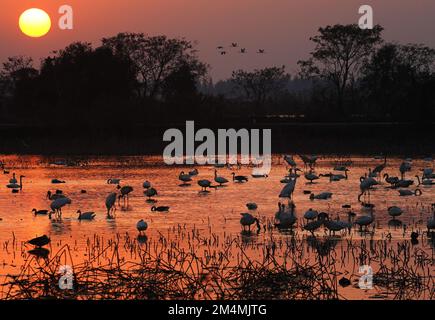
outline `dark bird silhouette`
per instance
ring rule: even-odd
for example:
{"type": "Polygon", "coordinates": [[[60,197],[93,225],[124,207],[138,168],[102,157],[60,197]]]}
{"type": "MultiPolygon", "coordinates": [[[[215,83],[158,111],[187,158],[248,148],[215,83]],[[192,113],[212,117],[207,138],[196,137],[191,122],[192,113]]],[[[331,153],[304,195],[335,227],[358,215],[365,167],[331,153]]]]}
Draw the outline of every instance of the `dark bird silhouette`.
{"type": "Polygon", "coordinates": [[[263,49],[259,49],[257,53],[262,54],[266,53],[265,52],[265,50],[263,49]]]}
{"type": "Polygon", "coordinates": [[[27,242],[28,243],[37,247],[40,248],[50,243],[50,241],[51,241],[49,237],[45,235],[43,235],[43,236],[32,239],[27,242]]]}
{"type": "Polygon", "coordinates": [[[40,215],[46,215],[48,214],[48,210],[41,210],[33,209],[32,212],[35,216],[40,215]]]}
{"type": "Polygon", "coordinates": [[[151,209],[151,211],[156,212],[156,211],[159,212],[168,212],[170,208],[169,206],[158,206],[160,207],[153,206],[151,209]]]}
{"type": "Polygon", "coordinates": [[[237,48],[238,47],[238,43],[234,43],[234,42],[230,45],[234,48],[237,48]]]}
{"type": "Polygon", "coordinates": [[[236,182],[242,183],[244,182],[248,182],[248,177],[244,176],[236,176],[236,175],[233,171],[232,175],[233,177],[233,181],[236,182]]]}
{"type": "Polygon", "coordinates": [[[244,54],[245,53],[247,52],[246,48],[241,48],[240,53],[244,54]]]}

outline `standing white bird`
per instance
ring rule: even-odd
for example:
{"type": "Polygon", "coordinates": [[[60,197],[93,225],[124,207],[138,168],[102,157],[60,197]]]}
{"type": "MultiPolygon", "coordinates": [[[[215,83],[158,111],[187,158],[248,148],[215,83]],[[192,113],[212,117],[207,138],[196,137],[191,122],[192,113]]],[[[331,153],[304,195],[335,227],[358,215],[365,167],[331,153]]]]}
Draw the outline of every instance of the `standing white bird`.
{"type": "Polygon", "coordinates": [[[70,204],[73,202],[68,198],[64,197],[66,198],[61,198],[53,201],[50,205],[51,211],[52,209],[52,213],[55,213],[56,217],[56,218],[61,219],[62,217],[62,209],[65,205],[70,204]]]}
{"type": "Polygon", "coordinates": [[[372,172],[377,176],[381,174],[384,169],[386,168],[387,164],[387,158],[385,155],[384,160],[384,162],[380,165],[376,166],[372,172]]]}
{"type": "Polygon", "coordinates": [[[407,172],[411,171],[411,163],[406,161],[405,161],[400,165],[399,170],[401,174],[401,179],[404,180],[405,174],[407,172]]]}
{"type": "Polygon", "coordinates": [[[366,215],[359,217],[355,220],[355,224],[359,226],[360,228],[361,233],[364,226],[367,231],[368,226],[372,224],[374,221],[374,217],[373,210],[370,210],[369,215],[366,215]]]}
{"type": "Polygon", "coordinates": [[[105,203],[107,210],[107,218],[109,219],[113,219],[114,217],[112,213],[114,213],[116,210],[116,204],[117,194],[115,193],[110,193],[106,198],[105,203]]]}
{"type": "Polygon", "coordinates": [[[121,197],[124,201],[124,205],[125,204],[127,200],[127,204],[129,199],[129,195],[132,191],[133,193],[133,187],[129,186],[123,186],[122,188],[121,186],[120,193],[121,193],[118,197],[118,201],[120,201],[121,197]]]}
{"type": "Polygon", "coordinates": [[[292,179],[289,183],[286,184],[280,193],[279,197],[282,198],[289,198],[291,199],[295,189],[296,185],[296,179],[292,179]]]}
{"type": "Polygon", "coordinates": [[[310,181],[311,185],[312,184],[314,180],[318,180],[319,178],[319,176],[318,176],[311,171],[307,172],[309,173],[305,173],[305,178],[310,181]]]}
{"type": "Polygon", "coordinates": [[[211,182],[208,180],[207,180],[203,179],[205,180],[200,180],[197,182],[198,184],[201,188],[201,192],[208,192],[207,189],[211,187],[211,182]]]}
{"type": "Polygon", "coordinates": [[[367,193],[370,198],[370,190],[374,185],[378,185],[378,183],[374,178],[370,177],[361,177],[360,180],[360,190],[361,192],[358,197],[358,201],[361,202],[361,197],[367,193]]]}
{"type": "Polygon", "coordinates": [[[289,207],[289,211],[285,212],[285,205],[282,205],[280,211],[276,213],[275,218],[277,221],[277,223],[275,223],[275,226],[280,229],[287,229],[292,228],[297,221],[297,219],[295,213],[295,209],[296,207],[293,202],[290,202],[289,207]]]}
{"type": "Polygon", "coordinates": [[[291,155],[286,155],[285,154],[284,159],[290,167],[295,168],[297,165],[294,159],[291,155]]]}
{"type": "Polygon", "coordinates": [[[240,220],[241,225],[243,226],[243,230],[246,231],[246,227],[248,227],[250,232],[251,224],[252,226],[255,222],[257,225],[257,229],[259,232],[261,228],[260,225],[259,220],[250,214],[248,213],[241,213],[242,218],[240,220]]]}

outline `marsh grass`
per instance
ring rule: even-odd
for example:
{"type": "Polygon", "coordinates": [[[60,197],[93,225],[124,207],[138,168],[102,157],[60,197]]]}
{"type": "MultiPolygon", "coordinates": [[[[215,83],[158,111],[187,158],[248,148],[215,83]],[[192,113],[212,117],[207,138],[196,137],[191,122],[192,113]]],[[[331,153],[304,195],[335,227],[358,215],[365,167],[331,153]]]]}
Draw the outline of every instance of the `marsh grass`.
{"type": "MultiPolygon", "coordinates": [[[[383,240],[343,240],[335,238],[317,238],[294,235],[285,240],[277,240],[272,237],[250,242],[245,237],[255,238],[256,234],[245,234],[241,236],[220,236],[210,231],[205,237],[197,228],[189,230],[180,225],[166,235],[161,234],[152,240],[144,237],[133,238],[129,234],[117,235],[110,239],[105,239],[96,235],[87,239],[86,248],[80,263],[74,263],[75,249],[67,245],[60,245],[54,254],[44,257],[29,255],[19,274],[7,276],[1,288],[0,297],[6,300],[29,299],[64,299],[87,300],[91,299],[128,300],[216,300],[277,299],[294,300],[318,300],[345,299],[338,284],[340,277],[348,276],[356,289],[358,278],[358,266],[365,264],[374,265],[375,296],[391,299],[434,299],[433,257],[425,251],[412,247],[408,241],[393,243],[383,240]],[[74,271],[73,290],[59,290],[59,268],[63,265],[71,265],[74,271]]],[[[16,246],[23,256],[28,255],[25,247],[16,246]]]]}

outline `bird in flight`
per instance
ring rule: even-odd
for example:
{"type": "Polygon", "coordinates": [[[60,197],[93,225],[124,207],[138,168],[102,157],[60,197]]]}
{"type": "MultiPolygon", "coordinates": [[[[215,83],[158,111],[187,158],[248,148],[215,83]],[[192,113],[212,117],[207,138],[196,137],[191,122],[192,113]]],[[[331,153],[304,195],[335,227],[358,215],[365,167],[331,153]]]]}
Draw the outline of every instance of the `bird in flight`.
{"type": "Polygon", "coordinates": [[[246,48],[241,48],[240,53],[244,54],[245,52],[246,54],[246,48]]]}
{"type": "Polygon", "coordinates": [[[222,55],[226,55],[226,51],[221,51],[220,54],[222,55]]]}
{"type": "Polygon", "coordinates": [[[238,43],[234,43],[234,42],[230,45],[234,48],[237,48],[238,47],[238,43]]]}
{"type": "Polygon", "coordinates": [[[265,52],[265,50],[263,49],[259,49],[258,52],[260,54],[264,54],[265,52]]]}

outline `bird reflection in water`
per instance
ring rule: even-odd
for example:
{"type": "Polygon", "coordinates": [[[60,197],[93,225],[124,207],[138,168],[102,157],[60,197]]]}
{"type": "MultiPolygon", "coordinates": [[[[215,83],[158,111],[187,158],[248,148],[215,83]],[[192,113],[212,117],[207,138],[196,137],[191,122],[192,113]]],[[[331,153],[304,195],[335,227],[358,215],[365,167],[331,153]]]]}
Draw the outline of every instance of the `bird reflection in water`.
{"type": "Polygon", "coordinates": [[[34,256],[38,258],[44,259],[48,259],[50,252],[48,249],[39,247],[28,251],[29,254],[34,256]]]}
{"type": "Polygon", "coordinates": [[[336,247],[341,238],[331,237],[318,238],[312,235],[307,237],[307,242],[309,246],[317,251],[319,255],[324,256],[328,256],[331,251],[332,250],[336,247]]]}

